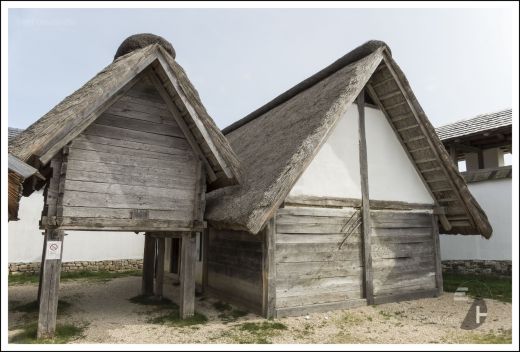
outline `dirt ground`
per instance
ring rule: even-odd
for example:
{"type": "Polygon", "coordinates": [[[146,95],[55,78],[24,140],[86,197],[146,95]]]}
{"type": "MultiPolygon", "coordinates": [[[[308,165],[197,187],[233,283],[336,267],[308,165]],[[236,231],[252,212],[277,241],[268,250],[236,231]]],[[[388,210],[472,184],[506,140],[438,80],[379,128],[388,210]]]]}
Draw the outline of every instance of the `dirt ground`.
{"type": "MultiPolygon", "coordinates": [[[[213,343],[392,343],[481,343],[506,342],[510,339],[512,324],[511,319],[512,311],[511,304],[487,299],[488,315],[484,324],[474,330],[461,330],[461,325],[473,301],[462,302],[454,300],[453,293],[444,293],[442,297],[364,307],[348,310],[311,314],[307,316],[283,318],[268,321],[254,314],[241,313],[237,308],[223,305],[211,297],[197,297],[196,311],[206,316],[208,320],[200,324],[187,326],[174,326],[158,323],[157,317],[165,314],[160,307],[133,303],[129,299],[140,294],[141,281],[140,277],[125,277],[103,282],[84,280],[62,282],[60,290],[60,300],[64,300],[72,305],[58,316],[58,323],[69,323],[86,326],[81,335],[68,343],[123,343],[138,344],[213,343]]],[[[26,318],[25,313],[10,311],[13,306],[34,301],[37,291],[37,284],[9,286],[9,337],[21,332],[17,328],[26,318]]],[[[175,301],[178,288],[166,279],[165,295],[175,301]]]]}

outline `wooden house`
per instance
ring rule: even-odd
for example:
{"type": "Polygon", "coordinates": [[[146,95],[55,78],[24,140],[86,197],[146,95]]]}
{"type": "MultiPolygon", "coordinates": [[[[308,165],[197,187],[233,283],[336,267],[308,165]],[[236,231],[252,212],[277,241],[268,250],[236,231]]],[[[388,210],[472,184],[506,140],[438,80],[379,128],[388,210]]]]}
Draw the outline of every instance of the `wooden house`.
{"type": "Polygon", "coordinates": [[[238,161],[227,141],[208,114],[181,66],[176,62],[173,47],[161,37],[147,34],[129,37],[121,44],[112,63],[28,128],[14,137],[9,146],[9,153],[38,170],[47,178],[44,191],[45,202],[40,225],[45,231],[45,237],[39,293],[40,309],[38,337],[53,335],[55,326],[61,258],[64,230],[104,230],[145,232],[143,294],[161,296],[166,237],[182,237],[180,282],[180,311],[183,318],[194,313],[195,278],[195,235],[205,228],[204,215],[206,190],[239,183],[239,168],[238,161]]]}
{"type": "Polygon", "coordinates": [[[444,233],[491,236],[492,230],[486,216],[471,194],[416,98],[404,74],[392,57],[389,48],[383,42],[371,41],[359,47],[222,131],[240,160],[243,180],[240,184],[212,191],[207,197],[206,218],[209,226],[205,233],[205,286],[210,292],[243,305],[267,317],[277,317],[439,295],[443,291],[439,249],[439,225],[444,233]]]}

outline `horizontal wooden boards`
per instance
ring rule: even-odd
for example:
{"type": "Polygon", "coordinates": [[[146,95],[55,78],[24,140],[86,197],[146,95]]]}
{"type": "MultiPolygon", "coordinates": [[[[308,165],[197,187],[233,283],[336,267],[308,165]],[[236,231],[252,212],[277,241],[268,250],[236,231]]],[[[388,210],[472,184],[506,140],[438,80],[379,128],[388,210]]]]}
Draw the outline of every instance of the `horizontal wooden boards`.
{"type": "Polygon", "coordinates": [[[262,258],[263,258],[261,237],[252,235],[242,231],[222,230],[218,230],[211,228],[209,231],[208,254],[207,258],[208,262],[208,285],[222,294],[229,296],[239,301],[248,301],[253,305],[257,305],[261,307],[263,298],[262,291],[262,258]]]}
{"type": "Polygon", "coordinates": [[[155,230],[160,231],[201,231],[205,228],[205,224],[200,222],[192,221],[161,220],[153,219],[120,219],[90,218],[64,217],[58,220],[60,229],[67,230],[91,230],[114,231],[151,231],[155,230]]]}
{"type": "Polygon", "coordinates": [[[431,213],[398,211],[371,211],[371,226],[375,228],[413,228],[418,227],[427,228],[431,227],[431,213]]]}
{"type": "Polygon", "coordinates": [[[288,313],[290,309],[297,307],[307,307],[335,302],[342,302],[362,298],[363,287],[362,282],[363,273],[360,229],[354,225],[359,216],[359,211],[353,208],[299,207],[286,207],[278,210],[276,221],[276,249],[275,254],[277,283],[276,288],[276,304],[277,312],[281,309],[288,313]]]}
{"type": "Polygon", "coordinates": [[[366,299],[351,299],[347,300],[343,300],[334,302],[317,304],[303,305],[293,307],[285,308],[276,308],[276,317],[299,316],[314,313],[321,312],[325,312],[334,310],[355,308],[366,305],[366,299]]]}

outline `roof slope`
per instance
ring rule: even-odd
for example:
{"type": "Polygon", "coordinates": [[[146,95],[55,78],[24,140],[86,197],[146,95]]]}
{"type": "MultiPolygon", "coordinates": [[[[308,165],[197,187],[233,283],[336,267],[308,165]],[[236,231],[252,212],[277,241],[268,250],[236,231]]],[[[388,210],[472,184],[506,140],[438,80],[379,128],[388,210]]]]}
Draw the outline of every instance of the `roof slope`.
{"type": "Polygon", "coordinates": [[[206,219],[212,223],[257,233],[271,214],[283,200],[301,173],[309,163],[338,120],[357,96],[382,59],[381,48],[376,51],[356,62],[346,66],[285,101],[237,128],[230,131],[226,135],[233,149],[240,157],[243,175],[243,182],[241,186],[234,186],[212,192],[207,197],[206,219]]]}
{"type": "Polygon", "coordinates": [[[482,114],[475,117],[458,121],[452,123],[437,127],[436,131],[440,139],[443,141],[470,135],[503,127],[512,126],[512,109],[506,109],[500,111],[482,114]]]}
{"type": "Polygon", "coordinates": [[[23,161],[38,168],[48,162],[54,153],[80,133],[103,111],[107,108],[106,104],[122,90],[138,80],[138,75],[146,70],[152,69],[166,77],[163,82],[180,112],[198,142],[204,146],[202,149],[205,153],[220,185],[237,184],[240,177],[240,169],[238,160],[227,141],[204,108],[198,94],[180,65],[157,43],[141,49],[138,49],[116,59],[109,65],[79,89],[66,98],[41,118],[11,140],[9,152],[23,161]],[[209,136],[209,142],[200,136],[209,136]]]}
{"type": "Polygon", "coordinates": [[[367,86],[370,96],[380,107],[388,119],[402,143],[416,169],[438,205],[446,209],[445,233],[481,234],[486,237],[490,236],[492,230],[485,214],[470,193],[462,177],[456,168],[416,99],[405,76],[392,58],[388,47],[383,42],[368,42],[246,117],[224,130],[243,167],[244,180],[241,185],[215,191],[208,195],[206,218],[214,227],[225,227],[257,233],[281,204],[300,175],[310,162],[341,116],[355,99],[363,87],[367,86]]]}
{"type": "Polygon", "coordinates": [[[8,127],[8,143],[10,144],[13,138],[17,136],[19,133],[23,131],[23,129],[8,127]]]}

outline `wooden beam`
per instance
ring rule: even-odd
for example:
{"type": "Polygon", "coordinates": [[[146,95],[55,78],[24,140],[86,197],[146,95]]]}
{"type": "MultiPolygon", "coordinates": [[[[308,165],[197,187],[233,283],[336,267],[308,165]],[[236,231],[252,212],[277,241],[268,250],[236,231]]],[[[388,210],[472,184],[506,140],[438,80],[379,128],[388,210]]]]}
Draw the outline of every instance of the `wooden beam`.
{"type": "Polygon", "coordinates": [[[163,294],[164,271],[165,251],[165,237],[156,237],[157,249],[157,254],[155,272],[155,286],[154,295],[158,298],[162,298],[163,294]]]}
{"type": "Polygon", "coordinates": [[[153,296],[155,256],[156,244],[156,239],[149,234],[145,234],[144,252],[143,259],[142,295],[147,296],[153,296]]]}
{"type": "Polygon", "coordinates": [[[374,300],[372,267],[371,246],[370,208],[369,199],[368,165],[367,148],[366,144],[365,121],[364,91],[363,89],[358,96],[356,102],[358,107],[359,121],[359,152],[362,204],[361,212],[362,216],[363,246],[364,282],[364,288],[366,300],[369,305],[373,304],[374,300]]]}
{"type": "Polygon", "coordinates": [[[182,237],[181,250],[180,281],[180,292],[179,313],[181,319],[185,319],[194,315],[195,311],[195,275],[196,253],[196,232],[184,232],[182,237]]]}
{"type": "Polygon", "coordinates": [[[59,288],[62,257],[64,233],[62,230],[47,230],[46,235],[47,239],[44,243],[46,252],[44,261],[42,261],[43,269],[43,274],[40,278],[41,291],[40,295],[37,335],[37,339],[48,338],[52,338],[55,332],[58,304],[59,288]]]}
{"type": "Polygon", "coordinates": [[[477,151],[478,163],[478,169],[484,169],[484,165],[483,150],[481,149],[479,149],[478,153],[477,151]]]}
{"type": "Polygon", "coordinates": [[[39,279],[40,277],[38,289],[37,298],[38,305],[39,305],[41,296],[42,285],[42,281],[41,278],[43,277],[44,269],[44,265],[46,253],[47,241],[47,236],[45,231],[43,234],[44,239],[43,242],[43,246],[39,274],[39,279]]]}
{"type": "Polygon", "coordinates": [[[276,250],[276,212],[273,217],[267,223],[263,231],[264,238],[262,243],[263,265],[262,271],[263,293],[263,313],[266,318],[276,318],[276,262],[275,258],[276,250]]]}
{"type": "MultiPolygon", "coordinates": [[[[436,146],[433,142],[429,136],[429,132],[423,124],[419,114],[415,108],[411,98],[407,92],[400,79],[398,75],[393,68],[389,58],[388,57],[389,53],[383,53],[383,61],[388,69],[390,73],[394,78],[397,85],[402,92],[408,107],[413,114],[422,131],[422,135],[430,146],[435,156],[439,161],[444,162],[444,160],[436,146]]],[[[469,215],[469,217],[473,226],[477,227],[473,218],[473,215],[469,209],[469,208],[459,191],[457,186],[452,176],[449,172],[447,168],[443,167],[442,166],[442,170],[449,180],[451,186],[453,187],[455,195],[459,200],[464,207],[466,211],[469,215]]]]}
{"type": "Polygon", "coordinates": [[[439,234],[438,221],[437,216],[433,215],[432,218],[432,234],[434,245],[435,272],[435,276],[437,292],[437,296],[440,296],[443,292],[442,264],[441,263],[440,243],[439,234]]]}

